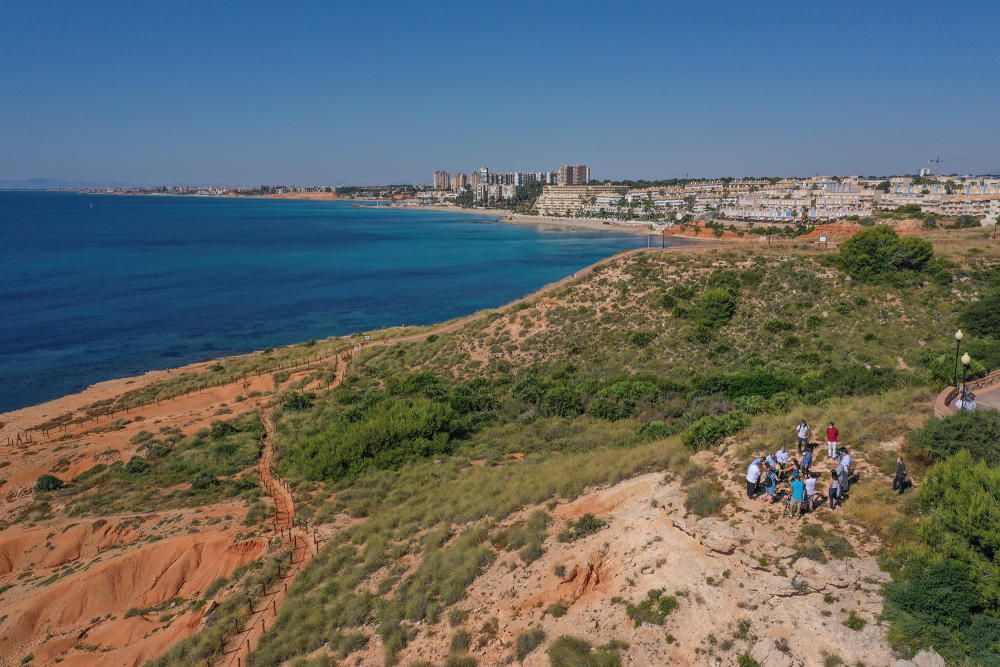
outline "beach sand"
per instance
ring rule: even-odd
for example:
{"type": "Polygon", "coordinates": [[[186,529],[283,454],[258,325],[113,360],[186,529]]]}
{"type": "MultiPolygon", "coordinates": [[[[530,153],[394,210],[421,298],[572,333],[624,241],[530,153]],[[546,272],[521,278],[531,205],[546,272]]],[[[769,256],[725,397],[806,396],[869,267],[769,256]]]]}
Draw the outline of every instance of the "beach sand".
{"type": "MultiPolygon", "coordinates": [[[[642,235],[659,234],[659,232],[650,229],[650,225],[646,222],[635,222],[631,223],[585,218],[569,218],[519,214],[508,210],[485,208],[466,208],[454,206],[438,205],[428,205],[426,206],[381,206],[377,208],[391,208],[402,211],[409,210],[425,211],[430,210],[443,212],[492,217],[496,217],[503,222],[513,224],[533,226],[542,225],[558,227],[568,229],[583,229],[620,232],[642,235]]],[[[359,204],[358,207],[369,207],[370,205],[359,204]]]]}

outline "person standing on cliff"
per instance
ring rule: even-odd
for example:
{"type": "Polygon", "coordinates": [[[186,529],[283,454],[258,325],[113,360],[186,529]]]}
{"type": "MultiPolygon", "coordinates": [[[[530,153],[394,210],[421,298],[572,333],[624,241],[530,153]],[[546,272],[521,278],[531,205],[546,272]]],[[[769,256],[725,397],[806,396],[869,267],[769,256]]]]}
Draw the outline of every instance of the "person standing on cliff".
{"type": "Polygon", "coordinates": [[[801,455],[805,448],[809,447],[810,426],[804,419],[796,426],[797,440],[797,445],[798,453],[801,455]]]}
{"type": "Polygon", "coordinates": [[[839,444],[839,431],[835,426],[833,422],[830,422],[826,432],[827,448],[828,458],[835,458],[839,444]]]}
{"type": "Polygon", "coordinates": [[[906,467],[902,458],[903,457],[897,457],[895,476],[893,480],[893,490],[897,491],[899,495],[903,494],[905,487],[906,467]]]}
{"type": "Polygon", "coordinates": [[[756,495],[758,483],[761,477],[760,458],[755,458],[751,463],[748,468],[746,476],[747,484],[747,495],[748,499],[753,499],[756,495]]]}

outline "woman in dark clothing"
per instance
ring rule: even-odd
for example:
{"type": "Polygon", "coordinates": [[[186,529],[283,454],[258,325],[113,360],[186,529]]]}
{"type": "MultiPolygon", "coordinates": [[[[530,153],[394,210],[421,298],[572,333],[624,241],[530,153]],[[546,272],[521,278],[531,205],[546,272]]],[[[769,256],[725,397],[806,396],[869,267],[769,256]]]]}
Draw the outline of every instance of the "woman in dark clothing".
{"type": "Polygon", "coordinates": [[[893,490],[896,490],[900,495],[904,492],[905,486],[906,467],[901,456],[897,458],[895,475],[893,481],[893,490]]]}
{"type": "Polygon", "coordinates": [[[830,509],[833,510],[840,505],[840,487],[838,475],[836,469],[831,471],[831,481],[828,492],[830,509]]]}

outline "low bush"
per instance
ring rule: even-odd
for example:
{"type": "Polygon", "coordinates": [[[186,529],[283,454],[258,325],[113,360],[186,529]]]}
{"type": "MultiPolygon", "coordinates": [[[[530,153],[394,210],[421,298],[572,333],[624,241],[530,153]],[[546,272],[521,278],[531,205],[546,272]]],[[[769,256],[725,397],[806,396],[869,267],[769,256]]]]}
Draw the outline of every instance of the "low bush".
{"type": "Polygon", "coordinates": [[[844,625],[850,629],[856,631],[862,630],[866,626],[866,621],[862,618],[858,616],[854,610],[851,610],[847,618],[844,622],[844,625]]]}
{"type": "Polygon", "coordinates": [[[297,392],[290,392],[284,399],[281,404],[283,409],[293,411],[299,412],[307,410],[311,408],[315,399],[315,394],[310,392],[303,393],[297,392]]]}
{"type": "Polygon", "coordinates": [[[647,347],[649,345],[656,339],[656,332],[651,330],[640,330],[631,334],[630,338],[630,342],[634,345],[641,348],[647,347]]]}
{"type": "Polygon", "coordinates": [[[518,634],[515,641],[515,657],[520,663],[539,646],[545,639],[546,635],[544,631],[541,627],[535,626],[528,630],[518,634]]]}
{"type": "Polygon", "coordinates": [[[607,523],[590,513],[586,513],[575,522],[571,522],[564,531],[561,532],[558,537],[561,542],[569,542],[577,540],[595,533],[605,527],[607,523]]]}
{"type": "Polygon", "coordinates": [[[960,323],[967,332],[986,337],[1000,339],[1000,290],[994,290],[989,293],[979,300],[966,306],[962,311],[959,318],[960,323]]]}
{"type": "Polygon", "coordinates": [[[995,492],[1000,486],[1000,469],[974,460],[968,451],[961,451],[929,469],[918,493],[921,512],[925,518],[921,526],[922,546],[903,551],[900,569],[886,589],[886,615],[893,622],[889,636],[895,645],[910,651],[933,647],[950,663],[996,664],[1000,656],[996,639],[1000,634],[1000,546],[995,526],[1000,519],[1000,497],[995,492]]]}
{"type": "Polygon", "coordinates": [[[711,288],[699,295],[693,302],[689,317],[697,324],[712,329],[717,329],[728,323],[736,312],[737,302],[736,296],[729,290],[722,288],[711,288]]]}
{"type": "Polygon", "coordinates": [[[677,428],[663,421],[655,420],[643,424],[637,431],[636,434],[640,439],[648,441],[658,440],[669,437],[677,433],[677,428]]]}
{"type": "Polygon", "coordinates": [[[151,471],[151,466],[145,458],[138,456],[133,456],[125,466],[126,472],[133,475],[141,475],[151,471]]]}
{"type": "Polygon", "coordinates": [[[547,650],[550,662],[550,667],[620,667],[621,661],[616,651],[605,648],[594,649],[590,643],[582,639],[564,635],[551,644],[547,650]]]}
{"type": "Polygon", "coordinates": [[[48,492],[61,489],[64,485],[63,480],[51,474],[42,474],[37,480],[35,486],[35,492],[48,492]]]}
{"type": "Polygon", "coordinates": [[[626,612],[637,628],[644,623],[656,625],[663,625],[667,617],[679,607],[676,597],[663,595],[661,590],[654,589],[647,592],[647,598],[636,604],[628,604],[626,612]]]}
{"type": "Polygon", "coordinates": [[[681,435],[683,444],[692,450],[702,450],[711,448],[721,444],[726,437],[733,435],[749,425],[749,419],[745,414],[734,411],[721,416],[709,415],[702,417],[689,426],[681,435]]]}
{"type": "Polygon", "coordinates": [[[857,280],[898,284],[906,284],[919,278],[919,274],[926,272],[942,282],[948,278],[948,270],[941,261],[935,258],[931,243],[919,237],[909,236],[901,238],[893,228],[885,225],[877,225],[861,231],[843,244],[837,257],[838,266],[857,280]]]}
{"type": "Polygon", "coordinates": [[[718,513],[725,505],[727,501],[721,484],[715,480],[706,479],[697,482],[689,487],[684,505],[686,510],[700,516],[708,516],[718,513]]]}
{"type": "Polygon", "coordinates": [[[921,427],[910,433],[909,441],[912,446],[925,453],[933,460],[941,460],[959,451],[965,450],[976,460],[983,461],[991,465],[1000,464],[1000,412],[992,410],[969,410],[950,415],[942,419],[932,418],[921,427]]]}
{"type": "Polygon", "coordinates": [[[450,453],[453,449],[452,438],[464,432],[457,413],[447,404],[422,397],[387,397],[368,407],[362,407],[357,420],[337,423],[316,435],[303,440],[288,456],[287,463],[307,479],[338,479],[356,474],[369,467],[395,467],[411,459],[450,453]]]}

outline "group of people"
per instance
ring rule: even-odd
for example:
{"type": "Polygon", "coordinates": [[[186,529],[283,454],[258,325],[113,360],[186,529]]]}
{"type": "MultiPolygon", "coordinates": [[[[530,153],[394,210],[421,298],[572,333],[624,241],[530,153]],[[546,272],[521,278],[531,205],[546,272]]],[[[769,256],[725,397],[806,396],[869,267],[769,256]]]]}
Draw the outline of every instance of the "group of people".
{"type": "MultiPolygon", "coordinates": [[[[783,446],[773,453],[758,453],[748,467],[746,476],[748,499],[754,499],[762,490],[768,502],[776,502],[781,495],[778,484],[787,482],[789,487],[787,509],[794,517],[815,510],[821,500],[817,492],[817,484],[822,475],[813,469],[814,455],[811,426],[803,419],[795,428],[796,434],[797,457],[793,457],[783,446]]],[[[849,452],[840,445],[839,431],[831,421],[826,430],[827,459],[836,465],[829,470],[829,482],[827,497],[831,510],[841,506],[850,488],[853,461],[849,452]]],[[[904,485],[899,479],[900,494],[904,485]]],[[[901,472],[897,466],[897,477],[901,472]]],[[[905,478],[905,465],[902,474],[905,478]]],[[[898,466],[903,465],[900,458],[898,466]]]]}

